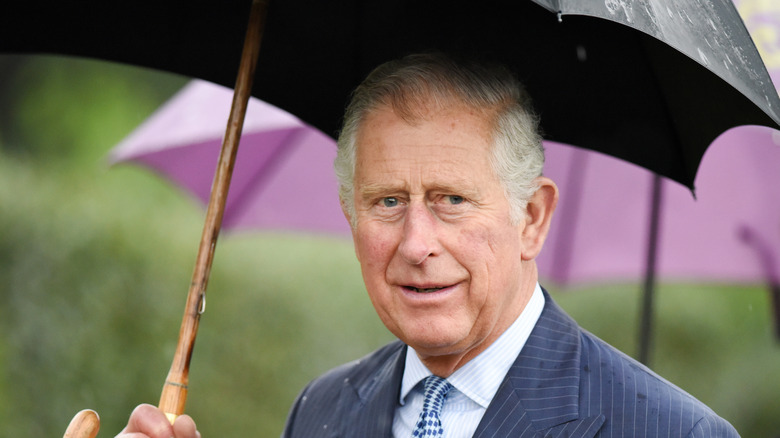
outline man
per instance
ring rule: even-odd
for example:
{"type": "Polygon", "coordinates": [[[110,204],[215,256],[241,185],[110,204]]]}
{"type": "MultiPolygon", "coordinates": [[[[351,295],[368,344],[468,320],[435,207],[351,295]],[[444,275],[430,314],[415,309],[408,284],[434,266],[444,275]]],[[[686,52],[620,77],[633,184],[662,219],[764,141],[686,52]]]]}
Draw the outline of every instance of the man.
{"type": "MultiPolygon", "coordinates": [[[[354,245],[369,296],[382,322],[400,339],[362,359],[330,371],[307,386],[292,407],[283,437],[379,437],[442,436],[446,437],[619,436],[738,436],[730,425],[697,400],[577,326],[538,284],[535,258],[541,251],[559,195],[554,182],[542,176],[543,154],[537,120],[520,85],[506,70],[467,63],[458,63],[439,55],[415,55],[378,67],[356,91],[345,117],[336,163],[342,207],[352,227],[354,245]]],[[[194,422],[185,416],[172,429],[157,410],[147,405],[134,411],[126,433],[143,431],[150,427],[178,438],[195,436],[194,422]]]]}

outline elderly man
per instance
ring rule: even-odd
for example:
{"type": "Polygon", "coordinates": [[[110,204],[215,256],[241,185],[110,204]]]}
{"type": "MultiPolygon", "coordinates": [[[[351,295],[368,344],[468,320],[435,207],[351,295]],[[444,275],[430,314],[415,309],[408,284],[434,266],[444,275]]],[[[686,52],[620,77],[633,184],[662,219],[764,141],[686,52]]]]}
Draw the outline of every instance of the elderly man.
{"type": "MultiPolygon", "coordinates": [[[[700,402],[576,325],[538,284],[535,260],[544,243],[559,193],[554,183],[541,175],[544,157],[536,118],[519,83],[504,69],[457,62],[440,55],[414,55],[378,67],[356,91],[345,117],[336,164],[343,210],[351,225],[355,249],[370,298],[381,320],[398,340],[357,361],[332,370],[309,384],[295,402],[285,427],[284,437],[449,437],[738,436],[733,427],[700,402]]],[[[124,436],[189,437],[197,433],[190,417],[181,417],[172,428],[158,410],[142,405],[133,414],[124,436]]]]}

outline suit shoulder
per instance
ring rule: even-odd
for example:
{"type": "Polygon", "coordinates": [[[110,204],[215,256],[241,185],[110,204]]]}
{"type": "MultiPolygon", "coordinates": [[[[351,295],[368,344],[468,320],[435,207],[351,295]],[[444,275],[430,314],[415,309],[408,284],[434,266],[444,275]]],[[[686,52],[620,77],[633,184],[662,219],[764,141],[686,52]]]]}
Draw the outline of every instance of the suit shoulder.
{"type": "Polygon", "coordinates": [[[536,347],[532,354],[527,354],[525,366],[532,366],[534,357],[546,358],[546,362],[536,362],[553,374],[559,373],[567,377],[571,388],[576,386],[579,414],[582,418],[598,413],[604,415],[605,420],[599,436],[659,436],[672,437],[705,436],[732,437],[738,435],[731,425],[694,397],[627,355],[582,328],[547,295],[545,308],[528,342],[533,343],[536,347]],[[551,358],[557,359],[557,368],[548,363],[551,358]],[[717,433],[707,435],[711,430],[717,433]]]}
{"type": "Polygon", "coordinates": [[[614,414],[606,422],[605,427],[620,425],[620,430],[635,428],[642,424],[654,424],[664,430],[658,431],[660,436],[706,436],[739,437],[733,426],[696,398],[639,362],[613,347],[589,332],[581,329],[581,339],[582,351],[580,368],[582,372],[580,385],[581,395],[590,404],[598,404],[614,414]]]}
{"type": "Polygon", "coordinates": [[[310,382],[297,397],[288,415],[283,437],[296,437],[313,436],[314,432],[321,433],[321,427],[329,427],[331,432],[338,430],[352,417],[354,408],[362,404],[361,400],[367,394],[374,394],[395,378],[400,369],[397,365],[403,358],[405,345],[398,340],[385,346],[362,358],[332,369],[310,382]]]}
{"type": "Polygon", "coordinates": [[[399,354],[405,345],[399,341],[395,341],[382,347],[367,355],[361,358],[341,365],[326,372],[311,382],[304,391],[315,394],[323,390],[327,392],[332,389],[340,387],[345,383],[351,382],[357,385],[369,378],[381,367],[394,357],[399,354]]]}

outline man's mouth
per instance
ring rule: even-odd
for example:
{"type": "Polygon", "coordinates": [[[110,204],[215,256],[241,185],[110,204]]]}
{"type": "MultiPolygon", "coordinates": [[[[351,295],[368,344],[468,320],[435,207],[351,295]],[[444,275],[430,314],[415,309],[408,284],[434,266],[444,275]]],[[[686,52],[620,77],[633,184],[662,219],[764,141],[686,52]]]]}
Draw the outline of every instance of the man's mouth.
{"type": "Polygon", "coordinates": [[[405,286],[405,289],[417,293],[423,293],[423,294],[435,292],[444,289],[443,287],[427,288],[418,288],[409,286],[405,286]]]}

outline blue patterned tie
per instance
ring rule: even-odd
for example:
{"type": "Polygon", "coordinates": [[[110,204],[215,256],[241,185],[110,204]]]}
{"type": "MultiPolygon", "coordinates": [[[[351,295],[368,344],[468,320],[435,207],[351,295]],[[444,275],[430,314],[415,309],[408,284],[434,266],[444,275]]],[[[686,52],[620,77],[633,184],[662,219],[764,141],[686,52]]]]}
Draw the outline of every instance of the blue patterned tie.
{"type": "Polygon", "coordinates": [[[440,418],[440,414],[444,399],[453,386],[446,380],[437,376],[431,375],[424,380],[424,398],[423,409],[420,414],[416,427],[412,435],[413,438],[422,437],[443,437],[443,429],[440,418]]]}

